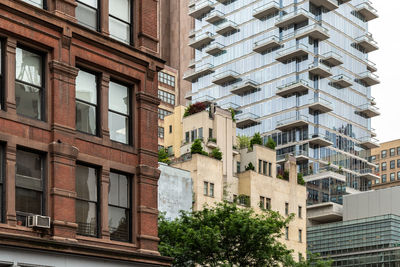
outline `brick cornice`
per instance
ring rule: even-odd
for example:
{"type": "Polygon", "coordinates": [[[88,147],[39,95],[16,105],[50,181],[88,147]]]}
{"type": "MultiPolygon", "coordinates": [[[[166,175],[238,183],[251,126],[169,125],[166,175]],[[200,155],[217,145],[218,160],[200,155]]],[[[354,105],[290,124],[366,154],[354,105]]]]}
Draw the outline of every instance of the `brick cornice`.
{"type": "Polygon", "coordinates": [[[71,159],[72,160],[76,160],[78,156],[79,150],[77,147],[67,144],[54,141],[55,142],[50,143],[49,146],[49,151],[51,155],[55,156],[59,156],[71,159]]]}
{"type": "Polygon", "coordinates": [[[161,171],[156,168],[145,165],[138,165],[136,168],[136,175],[140,176],[144,176],[155,179],[159,179],[160,172],[161,171]]]}
{"type": "Polygon", "coordinates": [[[55,60],[51,60],[53,61],[49,62],[49,67],[52,72],[55,73],[68,76],[70,78],[74,78],[78,75],[79,69],[66,63],[55,60]]]}
{"type": "Polygon", "coordinates": [[[152,95],[142,91],[140,91],[136,93],[136,98],[138,102],[146,102],[153,105],[157,105],[157,107],[160,103],[161,102],[160,99],[152,95]]]}

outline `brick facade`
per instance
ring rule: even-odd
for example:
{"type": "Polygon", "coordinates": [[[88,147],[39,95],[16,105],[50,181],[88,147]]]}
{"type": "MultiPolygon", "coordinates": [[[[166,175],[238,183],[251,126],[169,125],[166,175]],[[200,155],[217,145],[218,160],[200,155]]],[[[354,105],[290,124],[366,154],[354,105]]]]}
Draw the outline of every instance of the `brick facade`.
{"type": "Polygon", "coordinates": [[[3,44],[3,104],[0,113],[0,140],[5,152],[4,222],[0,224],[0,244],[21,247],[76,254],[160,265],[169,265],[169,259],[160,256],[157,250],[158,241],[157,232],[157,183],[159,175],[157,168],[157,108],[159,101],[157,94],[157,72],[163,68],[163,61],[158,58],[158,35],[157,28],[158,0],[135,0],[133,7],[133,45],[124,44],[109,37],[108,20],[108,0],[101,0],[99,31],[93,31],[78,24],[75,16],[76,0],[48,0],[43,9],[19,0],[0,0],[0,37],[3,44]],[[21,147],[43,153],[45,164],[45,215],[51,216],[51,228],[48,232],[17,225],[15,202],[16,150],[21,147]],[[15,94],[16,60],[16,48],[21,45],[44,55],[44,120],[31,119],[17,114],[15,94]],[[75,215],[75,172],[76,162],[93,165],[99,169],[100,226],[98,238],[77,235],[77,225],[75,215]],[[132,242],[128,243],[110,240],[108,225],[108,191],[110,180],[110,169],[132,176],[131,225],[132,242]],[[98,124],[99,132],[97,137],[76,131],[75,82],[79,68],[89,69],[98,74],[98,124]],[[128,85],[131,91],[132,115],[131,145],[125,145],[110,140],[108,116],[108,86],[111,78],[128,85]]]}

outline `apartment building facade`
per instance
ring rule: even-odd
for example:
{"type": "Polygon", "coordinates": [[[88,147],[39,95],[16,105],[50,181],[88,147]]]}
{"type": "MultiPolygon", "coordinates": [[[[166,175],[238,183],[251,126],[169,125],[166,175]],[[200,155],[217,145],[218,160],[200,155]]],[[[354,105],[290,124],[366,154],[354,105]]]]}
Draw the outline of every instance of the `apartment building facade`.
{"type": "Polygon", "coordinates": [[[114,5],[115,1],[59,0],[0,0],[1,83],[0,138],[0,266],[168,266],[171,260],[158,254],[157,219],[157,182],[159,175],[157,160],[157,139],[158,73],[165,63],[159,58],[157,1],[139,0],[135,1],[123,0],[114,5]]]}
{"type": "Polygon", "coordinates": [[[374,182],[372,188],[375,189],[381,189],[400,185],[400,140],[395,140],[387,142],[381,143],[379,148],[371,149],[371,161],[377,165],[374,170],[376,175],[379,176],[374,182]]]}
{"type": "Polygon", "coordinates": [[[183,117],[183,113],[175,113],[166,117],[166,124],[174,125],[172,133],[167,133],[166,139],[172,143],[166,143],[175,154],[171,166],[177,168],[190,171],[193,184],[193,210],[201,210],[205,205],[212,206],[217,203],[225,200],[249,207],[260,213],[269,210],[277,211],[284,216],[294,213],[294,219],[284,231],[281,241],[294,251],[293,256],[297,259],[306,256],[306,186],[298,184],[295,157],[285,161],[285,169],[288,173],[288,177],[278,178],[276,158],[276,151],[260,145],[254,145],[252,149],[237,147],[236,132],[236,122],[232,120],[232,115],[230,111],[211,105],[208,109],[183,117]],[[200,154],[191,154],[191,145],[200,138],[203,149],[206,153],[200,154]],[[221,160],[208,155],[212,150],[218,148],[222,153],[221,160]],[[179,141],[172,136],[182,136],[179,141]],[[178,121],[177,115],[181,123],[175,123],[178,121]],[[175,150],[174,145],[180,148],[175,150]],[[249,168],[250,164],[255,168],[249,168]]]}
{"type": "Polygon", "coordinates": [[[371,93],[371,87],[379,82],[376,65],[368,59],[368,54],[379,48],[368,30],[368,21],[379,17],[370,2],[365,0],[277,0],[207,0],[191,2],[189,15],[195,18],[195,27],[188,45],[195,49],[195,62],[183,78],[192,83],[192,94],[187,97],[193,102],[211,101],[224,108],[231,108],[236,111],[237,133],[250,136],[259,131],[266,139],[271,138],[277,142],[277,157],[294,154],[297,160],[298,171],[304,174],[306,181],[312,182],[308,190],[309,202],[317,203],[330,202],[341,204],[343,194],[370,189],[373,180],[377,177],[372,170],[374,166],[369,159],[369,149],[378,146],[370,118],[380,114],[371,93]],[[328,194],[319,189],[322,183],[330,184],[336,184],[328,194]]]}

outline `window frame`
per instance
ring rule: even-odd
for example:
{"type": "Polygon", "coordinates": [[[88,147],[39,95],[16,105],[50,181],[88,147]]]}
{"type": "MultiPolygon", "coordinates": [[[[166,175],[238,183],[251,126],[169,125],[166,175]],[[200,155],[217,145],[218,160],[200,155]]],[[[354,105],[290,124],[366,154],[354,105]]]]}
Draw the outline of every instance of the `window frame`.
{"type": "Polygon", "coordinates": [[[298,206],[298,218],[302,218],[302,206],[298,206]]]}
{"type": "MultiPolygon", "coordinates": [[[[37,55],[41,57],[41,66],[42,68],[40,74],[41,72],[41,87],[31,84],[28,83],[23,81],[17,80],[16,73],[17,69],[16,68],[16,58],[15,61],[15,67],[14,88],[15,102],[16,100],[15,85],[17,82],[26,85],[41,89],[40,90],[41,94],[40,96],[41,106],[40,110],[41,114],[40,118],[35,118],[24,115],[17,112],[17,115],[20,116],[31,119],[45,122],[47,121],[46,106],[46,100],[47,96],[46,87],[47,87],[46,80],[47,53],[28,46],[24,44],[18,43],[17,44],[16,49],[19,49],[18,48],[37,55]]],[[[2,67],[4,66],[5,68],[5,63],[3,63],[2,67]]],[[[2,79],[2,83],[4,83],[4,79],[2,79]]],[[[4,102],[5,104],[5,100],[4,98],[4,102]]],[[[5,99],[5,94],[4,97],[5,99]]],[[[17,111],[17,106],[16,109],[17,111]]]]}
{"type": "Polygon", "coordinates": [[[302,242],[302,229],[298,229],[298,236],[299,240],[298,240],[301,244],[302,242]]]}
{"type": "Polygon", "coordinates": [[[390,163],[390,169],[395,169],[396,164],[395,160],[391,160],[390,163]]]}
{"type": "MultiPolygon", "coordinates": [[[[100,178],[101,174],[101,169],[99,166],[93,165],[89,163],[78,161],[77,160],[76,165],[76,166],[80,165],[88,168],[92,168],[96,170],[97,170],[96,181],[97,198],[96,202],[96,221],[97,219],[96,225],[97,229],[96,234],[96,236],[83,234],[82,233],[78,233],[78,228],[76,234],[78,235],[91,237],[98,238],[101,236],[101,209],[100,204],[101,206],[101,200],[100,196],[101,192],[101,182],[100,178]]],[[[80,201],[84,201],[90,203],[94,203],[93,201],[79,198],[77,193],[75,200],[75,211],[76,209],[76,200],[80,201]]],[[[76,172],[75,170],[75,180],[77,179],[76,172]]],[[[76,180],[75,182],[75,187],[76,185],[76,180]]],[[[75,213],[75,217],[76,219],[76,215],[75,213]]]]}
{"type": "Polygon", "coordinates": [[[40,8],[46,10],[48,9],[47,0],[43,0],[43,4],[42,7],[40,7],[36,5],[29,0],[22,0],[22,1],[38,8],[40,8]]]}
{"type": "Polygon", "coordinates": [[[382,159],[387,157],[387,150],[382,150],[381,153],[381,157],[382,159]]]}
{"type": "Polygon", "coordinates": [[[395,152],[395,148],[390,148],[389,151],[390,158],[391,157],[395,156],[396,150],[395,152]]]}
{"type": "Polygon", "coordinates": [[[387,169],[387,163],[386,162],[382,162],[381,165],[381,171],[386,171],[387,169]]]}
{"type": "Polygon", "coordinates": [[[5,105],[5,87],[4,78],[5,62],[5,39],[1,38],[0,39],[0,50],[1,48],[0,57],[0,69],[1,67],[0,76],[0,110],[6,110],[5,105]]]}
{"type": "Polygon", "coordinates": [[[287,202],[285,202],[285,215],[288,216],[289,214],[289,203],[287,202]]]}
{"type": "Polygon", "coordinates": [[[81,71],[94,75],[96,78],[96,106],[91,103],[84,100],[81,100],[76,97],[76,79],[75,82],[75,111],[76,109],[76,103],[77,101],[90,106],[94,106],[96,111],[95,113],[96,117],[96,123],[95,121],[96,129],[95,134],[94,134],[79,130],[76,125],[77,124],[76,115],[75,116],[75,128],[78,132],[92,136],[96,136],[99,137],[100,135],[101,129],[100,131],[101,126],[100,117],[101,114],[99,106],[100,104],[100,86],[101,82],[100,73],[95,71],[90,70],[83,66],[82,67],[78,65],[77,68],[79,69],[78,74],[80,70],[81,71]]]}
{"type": "MultiPolygon", "coordinates": [[[[133,21],[134,14],[135,8],[134,10],[134,5],[135,1],[131,0],[128,0],[130,4],[130,16],[128,26],[129,24],[129,40],[127,43],[116,37],[110,34],[110,38],[111,38],[127,45],[131,45],[130,46],[134,45],[134,19],[133,21]]],[[[122,20],[121,19],[110,14],[110,11],[108,14],[108,29],[110,26],[110,17],[111,17],[124,24],[127,24],[127,22],[122,20]]],[[[100,4],[99,6],[99,10],[101,8],[100,4]]],[[[100,21],[100,16],[98,16],[99,18],[100,21]]],[[[78,1],[80,0],[76,0],[78,1]]]]}
{"type": "MultiPolygon", "coordinates": [[[[129,210],[128,216],[129,214],[128,233],[128,241],[124,241],[111,239],[111,231],[110,234],[110,240],[115,241],[121,242],[132,243],[133,239],[133,231],[132,227],[133,217],[132,207],[133,199],[133,191],[132,187],[133,183],[133,176],[129,174],[124,173],[117,170],[111,169],[110,172],[115,174],[122,175],[126,176],[128,181],[128,192],[129,196],[128,198],[129,208],[125,208],[119,206],[111,205],[108,200],[107,207],[108,211],[110,206],[117,208],[128,210],[129,210]]],[[[109,228],[109,223],[108,226],[109,228]]]]}
{"type": "MultiPolygon", "coordinates": [[[[114,111],[110,109],[110,104],[109,106],[110,100],[110,88],[108,88],[109,92],[108,97],[108,116],[110,112],[118,115],[126,117],[128,120],[128,126],[127,124],[128,130],[128,136],[127,140],[128,142],[126,143],[111,139],[111,134],[109,139],[113,142],[121,143],[122,144],[132,146],[133,144],[133,115],[132,117],[133,111],[133,106],[132,108],[133,103],[132,99],[133,93],[132,94],[133,88],[133,86],[122,82],[118,80],[114,79],[110,79],[110,83],[111,82],[118,84],[118,85],[126,87],[127,91],[128,105],[128,115],[126,115],[117,111],[114,111]]],[[[108,127],[109,129],[110,122],[108,122],[108,127]]]]}
{"type": "MultiPolygon", "coordinates": [[[[25,147],[23,147],[17,146],[16,153],[17,155],[18,150],[26,152],[35,154],[39,156],[41,161],[41,178],[42,182],[41,191],[36,190],[23,187],[17,185],[17,175],[19,175],[17,172],[17,166],[16,164],[15,166],[15,197],[17,197],[17,188],[18,188],[31,191],[40,192],[42,193],[41,202],[40,200],[41,210],[41,214],[36,214],[24,212],[17,211],[16,202],[15,200],[15,210],[17,218],[17,222],[18,220],[18,216],[25,216],[26,221],[29,215],[39,215],[46,216],[47,188],[47,178],[46,157],[46,153],[36,150],[25,147]]],[[[17,165],[18,158],[16,157],[16,163],[17,165]]],[[[3,188],[3,192],[5,193],[5,188],[3,188]]],[[[4,162],[5,160],[5,154],[4,156],[4,162]]],[[[25,222],[27,225],[27,221],[25,222]]],[[[3,185],[4,187],[4,182],[3,185]]]]}
{"type": "Polygon", "coordinates": [[[271,198],[266,197],[265,204],[266,202],[266,207],[265,205],[266,210],[271,210],[272,206],[272,202],[271,198]]]}
{"type": "Polygon", "coordinates": [[[400,180],[400,171],[398,171],[397,174],[397,180],[400,180]]]}
{"type": "Polygon", "coordinates": [[[383,183],[387,182],[387,175],[386,174],[382,174],[381,181],[383,183]]]}
{"type": "Polygon", "coordinates": [[[78,19],[76,15],[75,16],[76,19],[79,25],[81,25],[86,28],[97,32],[100,32],[101,26],[100,27],[101,21],[101,16],[100,11],[102,7],[101,2],[103,1],[99,0],[96,0],[97,4],[97,8],[94,8],[84,3],[80,0],[76,0],[77,5],[76,7],[77,9],[79,4],[86,6],[86,7],[96,11],[96,29],[94,29],[88,25],[81,23],[78,19]]]}
{"type": "Polygon", "coordinates": [[[163,139],[165,138],[165,131],[164,127],[158,126],[158,138],[163,139]]]}
{"type": "Polygon", "coordinates": [[[390,182],[395,181],[395,177],[396,179],[395,174],[393,171],[392,174],[391,172],[389,178],[390,176],[389,180],[390,178],[390,182]]]}

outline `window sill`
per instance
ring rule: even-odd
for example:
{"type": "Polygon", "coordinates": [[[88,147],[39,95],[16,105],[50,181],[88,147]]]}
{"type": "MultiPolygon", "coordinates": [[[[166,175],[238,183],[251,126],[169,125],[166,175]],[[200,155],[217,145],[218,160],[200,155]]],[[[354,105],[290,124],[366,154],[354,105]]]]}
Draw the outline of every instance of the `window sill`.
{"type": "Polygon", "coordinates": [[[90,243],[94,243],[98,244],[100,243],[108,245],[112,244],[112,245],[125,247],[128,248],[137,248],[137,245],[133,243],[124,242],[111,240],[110,239],[106,239],[99,237],[100,238],[85,236],[76,234],[76,240],[86,242],[90,244],[90,243]]]}
{"type": "Polygon", "coordinates": [[[78,131],[76,131],[76,135],[77,139],[88,142],[107,147],[130,153],[137,154],[137,149],[131,145],[128,145],[114,141],[113,141],[108,138],[101,137],[83,133],[78,131]]]}
{"type": "Polygon", "coordinates": [[[12,114],[3,110],[0,110],[0,118],[2,118],[17,122],[18,123],[23,124],[37,128],[48,131],[50,131],[50,128],[49,123],[41,120],[38,120],[24,116],[16,114],[12,114]]]}

